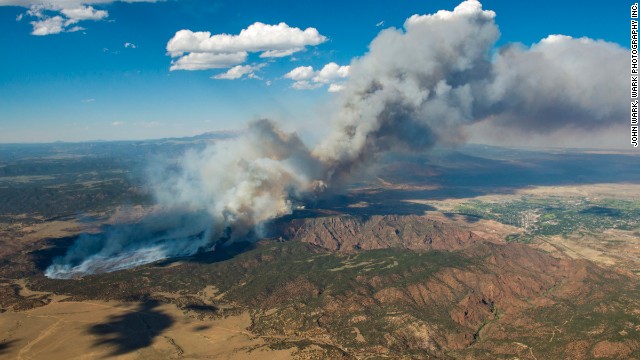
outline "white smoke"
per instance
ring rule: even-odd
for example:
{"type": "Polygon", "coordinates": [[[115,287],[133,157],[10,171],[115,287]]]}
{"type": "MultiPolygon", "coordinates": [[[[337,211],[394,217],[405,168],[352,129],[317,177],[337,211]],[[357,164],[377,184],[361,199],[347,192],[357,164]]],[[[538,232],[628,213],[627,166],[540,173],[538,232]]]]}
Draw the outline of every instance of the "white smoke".
{"type": "Polygon", "coordinates": [[[172,257],[192,255],[200,251],[210,250],[216,245],[211,240],[211,220],[207,214],[179,211],[175,209],[169,211],[165,209],[153,213],[139,223],[125,224],[105,229],[101,234],[82,234],[64,256],[56,258],[46,270],[44,275],[50,278],[69,279],[91,274],[114,271],[133,267],[172,257]]]}
{"type": "Polygon", "coordinates": [[[457,143],[464,140],[462,127],[480,122],[536,133],[551,133],[573,127],[600,129],[626,120],[627,106],[621,101],[626,83],[626,51],[615,43],[553,35],[528,48],[518,44],[496,49],[495,44],[500,34],[492,11],[483,10],[479,1],[466,0],[452,11],[442,11],[429,15],[415,15],[406,20],[403,29],[383,29],[370,45],[369,52],[351,63],[349,79],[339,96],[342,105],[334,118],[333,131],[311,152],[296,135],[279,130],[272,122],[264,120],[252,123],[246,133],[237,138],[217,142],[203,150],[188,152],[171,166],[159,166],[153,173],[151,186],[159,204],[168,209],[181,209],[166,219],[148,217],[138,224],[115,229],[103,236],[82,236],[64,257],[56,259],[45,275],[55,278],[65,278],[131,267],[169,257],[186,255],[214,247],[217,243],[245,239],[255,234],[265,222],[291,212],[297,202],[351,177],[362,165],[376,160],[377,155],[389,150],[423,151],[438,143],[457,143]]]}
{"type": "Polygon", "coordinates": [[[308,149],[296,135],[285,133],[277,129],[274,124],[266,119],[251,123],[245,134],[237,138],[218,142],[201,151],[188,152],[180,160],[179,171],[167,177],[167,171],[161,171],[154,178],[152,183],[158,202],[167,206],[187,206],[195,211],[206,211],[212,219],[216,234],[229,229],[233,238],[242,237],[263,222],[291,212],[294,200],[300,199],[321,184],[315,180],[321,172],[320,163],[311,157],[308,149]]]}
{"type": "Polygon", "coordinates": [[[150,173],[150,184],[158,204],[162,207],[159,211],[133,224],[118,226],[97,235],[82,235],[63,257],[56,258],[51,266],[46,270],[45,275],[52,278],[68,278],[129,268],[171,257],[192,255],[199,251],[213,249],[217,244],[255,237],[261,223],[292,212],[295,201],[303,201],[305,195],[322,188],[322,181],[315,180],[321,172],[320,163],[312,158],[309,151],[296,135],[280,131],[268,119],[252,122],[246,132],[238,137],[220,141],[200,151],[189,151],[173,163],[158,164],[150,173]]]}

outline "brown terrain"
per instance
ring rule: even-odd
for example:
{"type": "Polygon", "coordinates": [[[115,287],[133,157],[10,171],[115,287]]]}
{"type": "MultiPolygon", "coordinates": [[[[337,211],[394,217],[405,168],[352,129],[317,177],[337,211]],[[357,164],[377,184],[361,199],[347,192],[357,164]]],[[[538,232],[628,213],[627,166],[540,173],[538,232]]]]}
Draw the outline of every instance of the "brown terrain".
{"type": "MultiPolygon", "coordinates": [[[[531,232],[530,228],[459,212],[470,201],[481,206],[509,204],[523,199],[540,200],[540,211],[531,216],[533,222],[563,213],[556,209],[545,213],[544,207],[566,206],[569,211],[579,203],[608,204],[621,200],[627,214],[637,210],[640,190],[635,172],[627,176],[628,183],[609,178],[594,184],[589,179],[616,171],[584,172],[585,184],[567,183],[564,177],[552,177],[563,167],[554,162],[510,160],[508,152],[504,161],[465,159],[424,166],[423,162],[391,163],[379,178],[308,210],[302,210],[275,222],[270,236],[254,243],[238,243],[192,257],[171,259],[131,269],[70,280],[51,280],[42,274],[54,257],[65,253],[80,233],[99,233],[102,225],[141,220],[152,206],[115,207],[111,202],[95,204],[88,200],[107,199],[122,192],[120,187],[98,182],[64,192],[52,188],[49,202],[40,186],[13,201],[11,209],[23,209],[0,214],[0,358],[13,359],[291,359],[640,359],[640,235],[638,227],[601,229],[567,216],[578,224],[570,233],[534,234],[528,243],[508,242],[509,236],[531,232]],[[84,206],[80,211],[70,207],[60,216],[61,207],[78,203],[84,206]],[[464,182],[471,168],[475,178],[464,182]],[[23,210],[34,208],[47,216],[23,210]],[[514,176],[501,175],[503,171],[512,171],[514,176]]],[[[64,179],[60,183],[73,185],[78,179],[64,179]]],[[[487,214],[494,215],[497,207],[488,207],[487,214]]],[[[5,185],[17,179],[4,177],[5,185]]],[[[612,216],[605,224],[617,224],[612,216]]],[[[603,204],[599,210],[612,210],[603,204]]]]}
{"type": "MultiPolygon", "coordinates": [[[[302,358],[504,358],[541,359],[640,358],[640,306],[635,275],[558,252],[547,252],[528,244],[505,243],[502,235],[510,230],[495,222],[467,223],[460,219],[433,215],[320,216],[281,222],[282,241],[264,240],[255,249],[228,260],[202,263],[185,260],[158,267],[149,267],[89,277],[84,280],[50,280],[43,277],[38,266],[43,249],[61,241],[26,241],[6,250],[2,269],[0,331],[2,335],[0,357],[24,359],[121,358],[302,358]],[[301,263],[300,267],[287,269],[291,262],[301,263]],[[232,279],[231,283],[220,282],[221,276],[232,279]],[[635,284],[622,291],[623,284],[635,284]]],[[[72,221],[21,229],[23,239],[61,238],[82,229],[72,221]]]]}
{"type": "Polygon", "coordinates": [[[391,248],[397,248],[418,251],[443,250],[447,251],[463,249],[475,245],[483,239],[474,233],[462,228],[455,227],[440,221],[436,221],[425,217],[414,215],[403,216],[393,215],[385,216],[375,215],[364,221],[354,216],[336,216],[307,219],[293,220],[283,232],[286,237],[319,246],[333,252],[353,252],[361,250],[369,250],[391,248]]]}
{"type": "Polygon", "coordinates": [[[470,145],[455,149],[433,149],[424,154],[385,153],[347,184],[326,190],[338,192],[305,202],[307,207],[265,226],[265,238],[218,246],[215,251],[160,261],[130,269],[66,280],[47,279],[43,274],[54,258],[65,254],[81,233],[99,233],[108,227],[143,219],[154,207],[143,173],[157,155],[169,159],[220,137],[178,140],[19,145],[0,146],[0,359],[416,359],[640,359],[640,170],[637,151],[613,152],[555,149],[529,150],[470,145]]]}
{"type": "MultiPolygon", "coordinates": [[[[466,357],[464,349],[470,349],[491,351],[492,355],[472,352],[471,358],[493,358],[499,354],[529,358],[536,358],[533,348],[518,342],[493,348],[497,342],[509,342],[516,330],[519,336],[550,334],[548,341],[552,344],[555,337],[563,333],[562,327],[572,320],[573,316],[585,316],[577,313],[560,325],[549,326],[527,316],[541,308],[559,307],[564,302],[585,305],[592,301],[605,301],[608,291],[616,291],[614,284],[638,281],[635,277],[629,278],[630,273],[606,270],[586,260],[576,260],[571,257],[545,253],[528,245],[501,242],[482,238],[476,232],[426,217],[410,216],[374,216],[364,221],[350,217],[343,216],[294,221],[286,231],[293,239],[313,244],[331,251],[350,253],[355,251],[388,248],[401,248],[421,252],[435,250],[461,252],[467,257],[479,261],[478,265],[465,268],[445,268],[431,277],[407,286],[394,286],[390,284],[382,289],[371,293],[372,298],[387,309],[399,306],[447,309],[447,314],[458,326],[456,331],[446,333],[436,324],[425,324],[425,329],[406,336],[413,339],[414,345],[441,355],[457,353],[437,350],[462,350],[460,357],[466,357]]],[[[570,342],[553,350],[559,352],[542,354],[540,358],[626,358],[640,348],[637,332],[635,338],[620,342],[597,342],[590,353],[582,347],[576,349],[576,343],[570,342]]],[[[637,299],[631,301],[633,308],[625,310],[630,319],[636,318],[639,304],[637,299]]],[[[637,331],[637,322],[628,322],[622,332],[637,331]]],[[[375,287],[382,278],[374,277],[367,285],[375,287]]],[[[418,319],[411,319],[409,328],[416,326],[418,319]]],[[[347,299],[346,303],[358,303],[356,299],[347,299]]],[[[606,306],[601,304],[603,313],[607,313],[606,306]]]]}

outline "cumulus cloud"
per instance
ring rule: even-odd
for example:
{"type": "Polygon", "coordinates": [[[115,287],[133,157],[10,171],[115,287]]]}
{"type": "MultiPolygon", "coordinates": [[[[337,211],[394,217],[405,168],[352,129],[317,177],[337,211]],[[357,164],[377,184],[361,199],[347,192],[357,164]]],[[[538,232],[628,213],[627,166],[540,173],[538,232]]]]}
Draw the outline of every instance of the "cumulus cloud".
{"type": "Polygon", "coordinates": [[[60,12],[64,15],[70,20],[67,21],[76,21],[74,22],[85,20],[100,20],[105,18],[108,16],[108,12],[104,10],[97,10],[90,6],[81,6],[73,8],[63,8],[60,12]]]}
{"type": "Polygon", "coordinates": [[[313,76],[315,72],[311,66],[301,66],[292,70],[283,77],[291,79],[297,81],[307,80],[313,77],[313,76]]]}
{"type": "Polygon", "coordinates": [[[125,49],[126,48],[136,49],[138,47],[134,44],[129,42],[126,42],[124,45],[125,49]]]}
{"type": "Polygon", "coordinates": [[[269,50],[265,51],[260,54],[260,58],[276,58],[289,56],[297,52],[301,51],[305,48],[299,47],[301,48],[294,48],[283,50],[269,50]]]}
{"type": "Polygon", "coordinates": [[[54,17],[49,17],[39,20],[30,22],[33,28],[31,35],[42,36],[53,34],[57,34],[65,31],[65,21],[63,17],[59,16],[52,16],[54,17]]]}
{"type": "Polygon", "coordinates": [[[212,79],[219,79],[232,80],[239,79],[246,76],[246,77],[255,79],[259,79],[261,78],[254,73],[261,68],[266,64],[254,65],[256,66],[248,65],[237,65],[230,69],[226,72],[213,76],[212,75],[212,79]]]}
{"type": "Polygon", "coordinates": [[[226,53],[197,53],[193,52],[181,57],[173,61],[170,69],[171,71],[178,70],[200,70],[211,69],[228,68],[246,61],[248,55],[246,52],[226,53]]]}
{"type": "Polygon", "coordinates": [[[344,79],[348,77],[349,73],[350,66],[340,66],[333,62],[327,64],[318,72],[317,72],[313,78],[313,81],[326,84],[331,83],[335,81],[340,79],[344,79]]]}
{"type": "MultiPolygon", "coordinates": [[[[315,46],[328,40],[315,29],[310,27],[304,30],[289,26],[283,22],[276,25],[271,25],[257,22],[242,30],[238,35],[224,34],[217,34],[213,35],[209,32],[194,32],[190,30],[179,30],[168,42],[166,48],[168,54],[184,65],[180,70],[196,70],[207,69],[200,66],[194,67],[186,66],[191,60],[191,54],[209,54],[209,56],[221,56],[227,54],[233,54],[259,52],[261,58],[278,57],[285,57],[302,50],[307,46],[315,46]]],[[[239,65],[245,60],[230,65],[239,65]]]]}
{"type": "Polygon", "coordinates": [[[346,85],[342,84],[332,83],[334,84],[330,84],[327,91],[330,92],[338,92],[342,91],[345,87],[345,86],[346,85]]]}
{"type": "Polygon", "coordinates": [[[109,14],[106,10],[99,10],[94,8],[91,4],[106,4],[118,1],[131,3],[134,2],[155,2],[158,0],[58,0],[54,1],[48,0],[0,0],[0,6],[17,6],[29,9],[25,13],[17,16],[16,20],[20,21],[26,16],[34,18],[30,23],[33,27],[32,34],[41,36],[83,30],[84,28],[75,24],[81,21],[97,21],[107,18],[109,14]]]}
{"type": "Polygon", "coordinates": [[[336,92],[340,91],[344,88],[344,84],[341,82],[349,76],[350,65],[340,66],[333,62],[327,64],[320,70],[316,71],[310,66],[301,66],[293,69],[283,77],[293,80],[292,88],[299,90],[304,90],[315,89],[328,84],[328,92],[336,92]]]}
{"type": "Polygon", "coordinates": [[[221,34],[213,35],[209,32],[193,32],[189,30],[179,30],[167,44],[167,52],[173,56],[179,56],[187,52],[226,53],[244,51],[248,52],[273,51],[298,51],[309,45],[317,45],[326,41],[326,37],[322,35],[314,28],[301,29],[289,27],[286,23],[282,22],[277,25],[271,25],[257,22],[242,30],[239,35],[221,34]]]}

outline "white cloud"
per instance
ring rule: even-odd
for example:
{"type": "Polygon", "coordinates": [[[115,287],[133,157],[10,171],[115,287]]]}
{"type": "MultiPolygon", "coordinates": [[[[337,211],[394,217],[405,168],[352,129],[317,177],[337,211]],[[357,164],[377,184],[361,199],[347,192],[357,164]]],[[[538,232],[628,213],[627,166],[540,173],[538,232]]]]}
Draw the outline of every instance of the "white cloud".
{"type": "Polygon", "coordinates": [[[126,42],[124,45],[125,48],[130,48],[135,49],[138,47],[134,44],[129,42],[126,42]]]}
{"type": "Polygon", "coordinates": [[[297,90],[309,90],[316,89],[322,86],[322,84],[317,83],[313,83],[309,81],[305,80],[301,80],[293,83],[291,87],[297,90]]]}
{"type": "Polygon", "coordinates": [[[291,48],[293,49],[279,50],[271,50],[265,51],[260,54],[260,58],[276,58],[289,56],[296,52],[298,52],[304,49],[305,48],[291,48]]]}
{"type": "Polygon", "coordinates": [[[0,0],[0,6],[14,6],[23,7],[28,9],[25,13],[17,16],[15,20],[20,21],[26,16],[34,18],[30,23],[33,26],[32,35],[47,35],[84,30],[81,26],[72,26],[81,21],[98,21],[109,17],[108,11],[95,9],[91,4],[107,4],[120,1],[129,3],[136,2],[155,2],[158,0],[0,0]]]}
{"type": "Polygon", "coordinates": [[[225,72],[211,77],[213,79],[218,79],[233,80],[241,78],[245,76],[249,78],[260,79],[254,72],[258,70],[266,64],[261,64],[256,66],[246,65],[237,65],[225,72]]]}
{"type": "MultiPolygon", "coordinates": [[[[217,34],[213,35],[209,32],[194,32],[190,30],[179,30],[168,42],[166,48],[169,55],[174,58],[178,58],[174,63],[182,63],[181,70],[199,70],[220,67],[192,66],[186,65],[195,59],[192,54],[208,54],[208,56],[224,56],[230,54],[245,54],[245,59],[228,66],[238,65],[245,61],[246,55],[251,52],[259,52],[261,58],[275,58],[289,56],[297,52],[304,50],[306,46],[315,46],[328,40],[315,29],[310,27],[304,30],[289,26],[283,22],[276,25],[271,25],[257,22],[242,30],[237,35],[225,34],[217,34]]],[[[173,71],[179,69],[172,66],[173,71]]]]}
{"type": "Polygon", "coordinates": [[[294,69],[285,75],[283,77],[291,79],[295,81],[307,80],[314,76],[315,73],[312,66],[301,66],[294,69]]]}
{"type": "Polygon", "coordinates": [[[350,66],[340,66],[333,62],[332,62],[325,65],[316,75],[313,79],[313,81],[326,84],[331,83],[337,80],[347,78],[349,74],[350,66]]]}
{"type": "Polygon", "coordinates": [[[73,26],[75,27],[68,28],[64,31],[67,32],[75,32],[85,30],[87,30],[83,27],[79,26],[73,26]]]}
{"type": "Polygon", "coordinates": [[[120,126],[125,124],[125,122],[121,121],[115,121],[110,124],[113,126],[120,126]]]}
{"type": "Polygon", "coordinates": [[[345,86],[344,84],[340,83],[341,84],[336,83],[332,83],[328,88],[328,92],[339,92],[343,90],[345,86]]]}
{"type": "Polygon", "coordinates": [[[380,27],[384,25],[385,22],[383,21],[379,21],[381,22],[376,23],[376,27],[380,27]]]}
{"type": "Polygon", "coordinates": [[[340,66],[332,61],[331,63],[327,64],[320,70],[316,71],[310,66],[304,66],[298,67],[283,76],[292,80],[293,80],[292,88],[299,90],[306,90],[318,88],[328,84],[329,85],[328,92],[337,92],[342,90],[344,86],[340,81],[345,79],[349,76],[350,66],[340,66]]]}
{"type": "Polygon", "coordinates": [[[46,8],[44,5],[33,5],[29,7],[27,11],[24,15],[33,16],[31,17],[42,18],[46,16],[43,13],[46,8]]]}
{"type": "Polygon", "coordinates": [[[76,24],[80,21],[89,20],[100,20],[106,18],[108,15],[107,11],[101,10],[97,10],[90,6],[86,6],[82,5],[77,7],[69,8],[59,8],[55,5],[31,5],[26,13],[26,15],[36,18],[36,20],[30,22],[33,27],[32,35],[37,35],[41,36],[46,35],[57,34],[63,32],[73,32],[85,29],[80,26],[71,26],[76,24]],[[51,13],[58,14],[52,16],[51,13]]]}
{"type": "Polygon", "coordinates": [[[34,21],[30,22],[33,27],[32,35],[43,36],[52,34],[56,34],[64,31],[64,26],[65,21],[63,17],[59,16],[54,16],[42,20],[34,21]]]}
{"type": "Polygon", "coordinates": [[[100,20],[105,18],[108,16],[108,12],[104,10],[97,10],[91,6],[81,6],[73,8],[63,8],[60,12],[64,15],[70,20],[76,21],[89,20],[100,20]]]}
{"type": "Polygon", "coordinates": [[[324,42],[328,39],[319,33],[315,28],[302,29],[289,27],[286,23],[282,22],[277,25],[271,25],[257,22],[242,30],[239,35],[221,34],[213,35],[209,32],[193,32],[189,30],[179,30],[167,44],[167,51],[173,56],[180,56],[185,53],[190,52],[226,53],[243,51],[252,52],[272,52],[267,56],[276,56],[288,53],[288,55],[301,50],[306,46],[314,46],[324,42]]]}
{"type": "Polygon", "coordinates": [[[138,2],[157,2],[163,0],[0,0],[0,6],[18,6],[27,8],[33,5],[55,5],[61,8],[70,8],[84,4],[88,5],[93,4],[107,4],[117,2],[135,3],[138,2]]]}
{"type": "Polygon", "coordinates": [[[199,53],[193,52],[179,58],[171,63],[170,71],[179,70],[199,70],[223,68],[228,68],[245,62],[247,58],[247,52],[223,53],[199,53]]]}
{"type": "Polygon", "coordinates": [[[83,103],[88,103],[95,102],[95,99],[93,98],[89,98],[81,100],[83,103]]]}

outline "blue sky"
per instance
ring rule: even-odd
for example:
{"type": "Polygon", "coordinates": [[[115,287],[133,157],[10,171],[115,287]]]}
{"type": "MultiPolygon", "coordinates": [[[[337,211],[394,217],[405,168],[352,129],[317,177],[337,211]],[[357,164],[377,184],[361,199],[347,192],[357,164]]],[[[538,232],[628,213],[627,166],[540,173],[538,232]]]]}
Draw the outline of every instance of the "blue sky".
{"type": "MultiPolygon", "coordinates": [[[[128,2],[63,0],[68,9],[92,7],[92,13],[87,15],[63,15],[61,6],[45,9],[40,19],[26,14],[34,0],[0,0],[0,40],[4,46],[0,71],[0,142],[31,142],[136,139],[194,135],[201,132],[241,128],[250,120],[262,117],[274,118],[289,127],[311,131],[327,122],[334,94],[327,91],[330,82],[339,84],[344,78],[329,78],[326,83],[310,83],[314,89],[300,90],[293,88],[294,80],[284,76],[297,67],[310,66],[317,71],[327,64],[348,65],[351,59],[364,54],[369,43],[382,28],[401,27],[408,16],[454,9],[458,1],[328,1],[316,2],[282,1],[277,2],[174,0],[155,2],[128,2]],[[190,71],[182,70],[170,71],[171,63],[180,58],[167,55],[167,42],[180,30],[207,31],[212,34],[237,34],[257,21],[271,26],[284,22],[291,28],[315,28],[326,40],[320,44],[304,46],[304,50],[280,58],[260,58],[261,51],[249,52],[247,60],[238,64],[258,67],[252,79],[246,76],[233,80],[217,80],[210,77],[226,72],[227,68],[190,71]],[[32,35],[32,22],[57,16],[72,20],[63,32],[41,36],[32,35]]],[[[496,22],[502,34],[498,46],[515,41],[530,45],[552,33],[606,40],[628,47],[629,2],[605,2],[533,1],[522,2],[484,0],[483,7],[497,12],[496,22]]]]}

